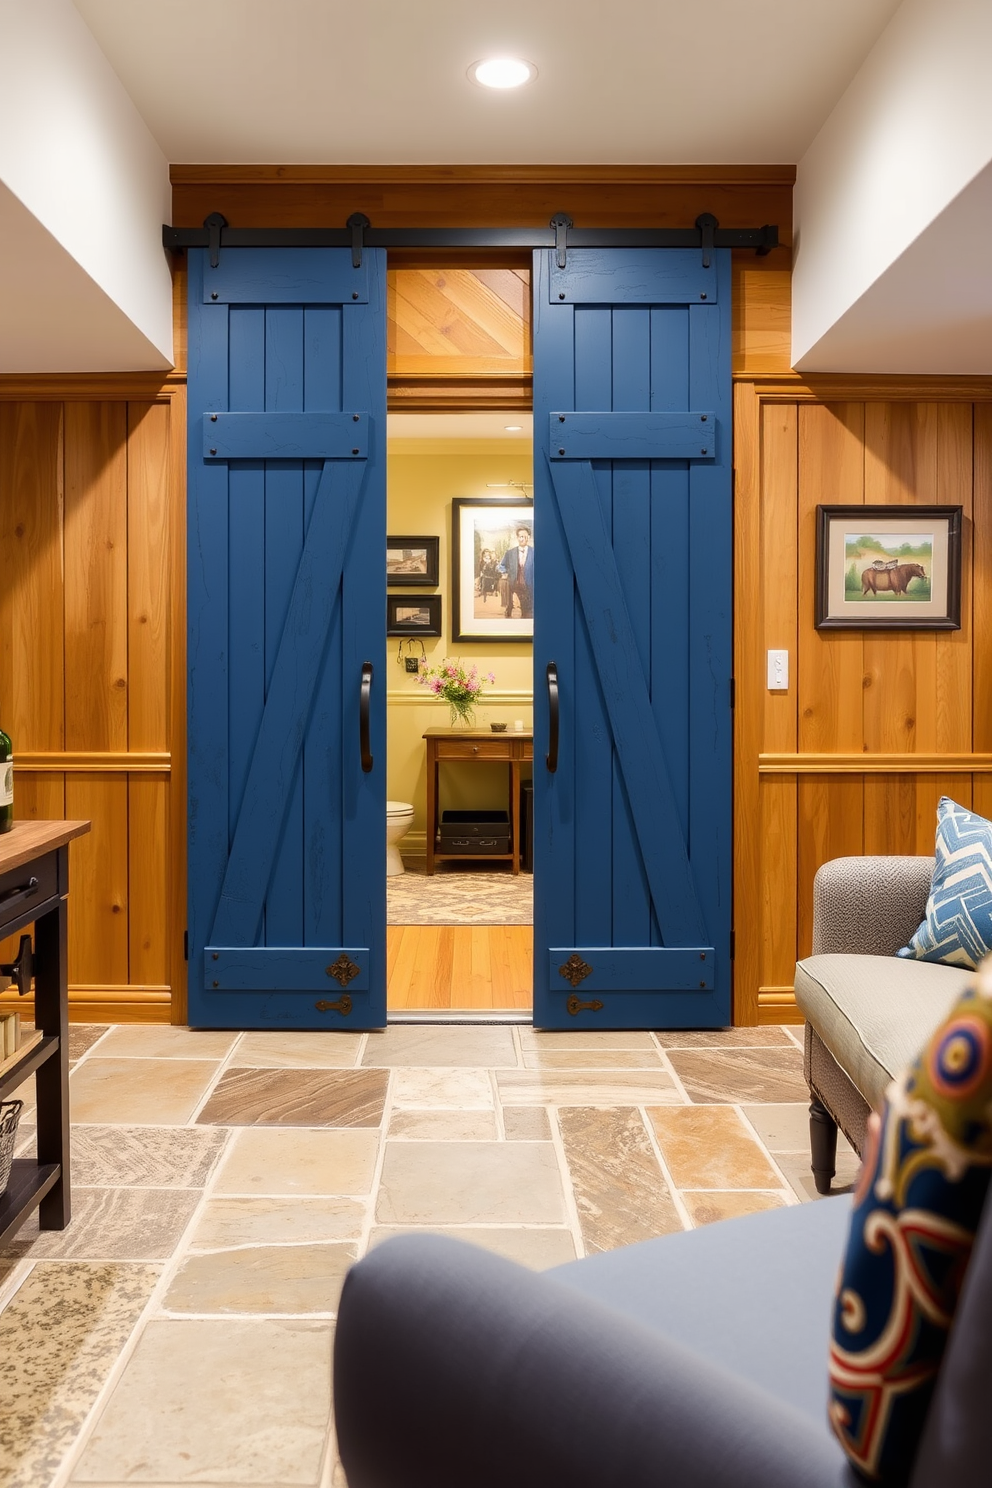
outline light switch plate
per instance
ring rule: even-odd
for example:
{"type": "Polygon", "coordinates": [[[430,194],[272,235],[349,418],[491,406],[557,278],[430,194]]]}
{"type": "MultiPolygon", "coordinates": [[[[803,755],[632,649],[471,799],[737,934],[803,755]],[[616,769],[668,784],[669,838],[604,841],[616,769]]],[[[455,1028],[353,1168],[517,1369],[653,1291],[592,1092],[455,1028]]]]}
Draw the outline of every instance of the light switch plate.
{"type": "Polygon", "coordinates": [[[788,690],[789,682],[789,652],[785,649],[769,649],[767,653],[767,686],[769,690],[788,690]]]}
{"type": "Polygon", "coordinates": [[[420,664],[418,658],[414,656],[404,657],[405,671],[410,674],[417,674],[420,668],[420,664]]]}

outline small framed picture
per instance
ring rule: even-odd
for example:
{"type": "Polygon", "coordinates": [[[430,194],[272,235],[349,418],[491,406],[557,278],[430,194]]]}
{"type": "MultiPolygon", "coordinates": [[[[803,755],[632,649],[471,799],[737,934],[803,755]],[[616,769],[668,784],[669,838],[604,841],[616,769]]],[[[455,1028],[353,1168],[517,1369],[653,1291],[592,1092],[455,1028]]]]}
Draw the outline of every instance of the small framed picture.
{"type": "Polygon", "coordinates": [[[442,599],[441,595],[418,595],[400,596],[388,595],[387,600],[387,636],[416,636],[434,638],[441,637],[442,599]]]}
{"type": "Polygon", "coordinates": [[[534,504],[511,499],[455,498],[452,503],[452,639],[454,643],[490,640],[532,642],[533,635],[534,569],[534,504]]]}
{"type": "Polygon", "coordinates": [[[439,538],[435,536],[387,536],[386,577],[388,586],[423,587],[436,587],[439,582],[439,538]]]}
{"type": "Polygon", "coordinates": [[[815,625],[819,629],[960,629],[962,506],[821,506],[817,509],[816,598],[815,625]]]}

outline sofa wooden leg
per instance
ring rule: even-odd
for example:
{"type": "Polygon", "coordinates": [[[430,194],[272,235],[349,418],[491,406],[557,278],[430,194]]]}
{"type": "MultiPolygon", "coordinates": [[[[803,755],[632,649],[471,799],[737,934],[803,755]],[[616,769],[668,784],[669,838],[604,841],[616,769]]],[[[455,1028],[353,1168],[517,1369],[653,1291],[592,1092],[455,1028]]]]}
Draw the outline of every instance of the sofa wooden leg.
{"type": "Polygon", "coordinates": [[[822,1103],[814,1097],[809,1108],[811,1164],[816,1190],[821,1195],[829,1195],[836,1170],[836,1154],[838,1131],[837,1124],[822,1103]]]}

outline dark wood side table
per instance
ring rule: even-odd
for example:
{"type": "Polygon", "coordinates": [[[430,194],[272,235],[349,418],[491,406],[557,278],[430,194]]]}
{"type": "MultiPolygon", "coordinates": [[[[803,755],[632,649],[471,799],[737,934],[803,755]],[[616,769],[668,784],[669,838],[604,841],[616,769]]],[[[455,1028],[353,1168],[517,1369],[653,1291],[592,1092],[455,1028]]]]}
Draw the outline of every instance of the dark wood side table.
{"type": "Polygon", "coordinates": [[[520,790],[522,766],[533,759],[533,731],[510,731],[495,733],[488,729],[434,728],[425,731],[427,776],[427,831],[426,872],[433,875],[436,861],[461,860],[511,861],[513,874],[520,873],[520,790]],[[508,765],[509,809],[511,828],[511,852],[507,854],[445,854],[435,851],[439,823],[438,774],[440,762],[482,763],[503,762],[508,765]]]}
{"type": "MultiPolygon", "coordinates": [[[[0,1064],[0,1099],[34,1073],[36,1081],[37,1123],[37,1159],[15,1159],[6,1191],[0,1199],[0,1246],[9,1238],[37,1206],[42,1229],[64,1229],[70,1218],[67,949],[68,842],[91,830],[89,821],[23,821],[0,837],[0,938],[15,934],[34,922],[34,1021],[39,1038],[29,1039],[24,1048],[0,1064]]],[[[17,1011],[16,1004],[4,1000],[2,1011],[17,1011]]]]}

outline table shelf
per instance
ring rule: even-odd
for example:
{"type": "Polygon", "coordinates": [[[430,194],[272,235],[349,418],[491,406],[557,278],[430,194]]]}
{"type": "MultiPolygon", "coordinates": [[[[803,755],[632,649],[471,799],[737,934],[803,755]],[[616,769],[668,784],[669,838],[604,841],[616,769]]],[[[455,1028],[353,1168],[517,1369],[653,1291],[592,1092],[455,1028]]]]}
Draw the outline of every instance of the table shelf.
{"type": "Polygon", "coordinates": [[[533,761],[533,732],[529,731],[495,732],[477,729],[433,729],[425,731],[427,786],[427,823],[426,872],[431,876],[437,861],[485,862],[511,862],[513,874],[519,874],[521,865],[520,838],[520,790],[523,768],[533,761]],[[498,763],[507,766],[511,851],[506,854],[482,853],[446,853],[438,850],[439,832],[439,766],[443,764],[498,763]]]}
{"type": "Polygon", "coordinates": [[[24,1221],[60,1179],[62,1170],[59,1164],[41,1164],[32,1159],[14,1159],[7,1188],[0,1198],[0,1248],[20,1227],[24,1221]]]}

